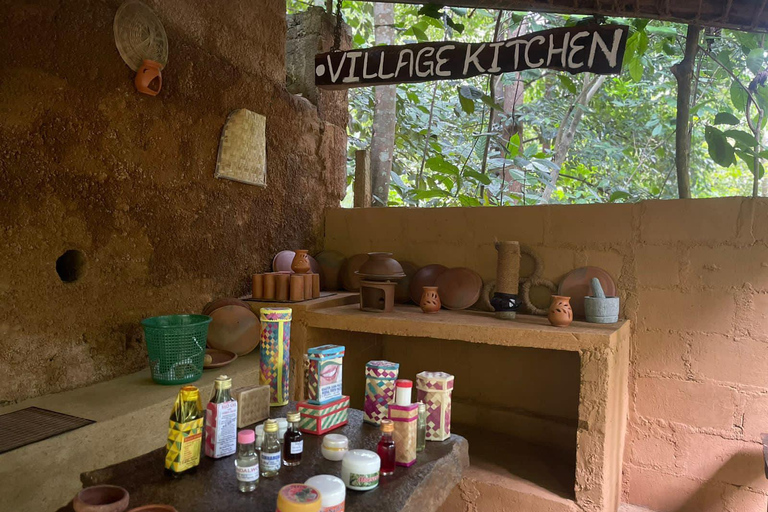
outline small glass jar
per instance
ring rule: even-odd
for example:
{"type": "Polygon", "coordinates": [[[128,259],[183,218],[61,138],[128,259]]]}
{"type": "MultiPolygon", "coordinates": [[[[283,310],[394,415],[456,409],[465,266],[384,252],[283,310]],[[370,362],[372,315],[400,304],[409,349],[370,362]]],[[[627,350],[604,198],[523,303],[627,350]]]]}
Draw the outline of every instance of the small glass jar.
{"type": "Polygon", "coordinates": [[[301,463],[303,451],[303,435],[299,430],[300,412],[293,412],[287,414],[288,428],[284,435],[283,450],[283,461],[286,466],[297,466],[301,463]]]}
{"type": "Polygon", "coordinates": [[[394,426],[393,421],[385,419],[381,421],[380,427],[382,435],[377,447],[377,452],[381,461],[381,476],[388,476],[393,474],[395,470],[396,458],[396,453],[395,442],[393,438],[394,426]]]}
{"type": "Polygon", "coordinates": [[[254,429],[256,439],[255,440],[255,445],[257,450],[260,450],[263,442],[264,436],[264,424],[259,424],[261,425],[257,425],[254,429]]]}
{"type": "Polygon", "coordinates": [[[366,491],[371,490],[377,487],[379,483],[381,460],[377,454],[368,450],[357,449],[355,450],[350,450],[345,456],[342,462],[342,466],[341,477],[348,489],[359,491],[366,491]]]}
{"type": "Polygon", "coordinates": [[[261,448],[260,454],[261,476],[267,478],[271,478],[278,475],[282,464],[281,446],[278,437],[278,426],[276,420],[268,419],[264,424],[264,439],[261,448]]]}
{"type": "Polygon", "coordinates": [[[286,431],[287,431],[288,427],[288,422],[286,418],[277,418],[275,421],[277,422],[278,428],[278,436],[281,442],[282,442],[283,439],[286,431]]]}
{"type": "Polygon", "coordinates": [[[240,492],[250,492],[256,489],[259,477],[259,463],[258,456],[255,449],[255,434],[253,430],[246,429],[238,432],[238,448],[237,457],[235,462],[236,470],[236,475],[238,483],[238,488],[240,492]]]}
{"type": "Polygon", "coordinates": [[[344,482],[340,478],[330,475],[317,475],[308,479],[305,484],[318,490],[321,494],[322,506],[321,512],[336,512],[343,511],[345,507],[346,489],[344,482]]]}
{"type": "Polygon", "coordinates": [[[418,402],[417,434],[417,452],[420,452],[424,450],[426,446],[426,426],[427,416],[426,405],[422,402],[418,402]]]}
{"type": "Polygon", "coordinates": [[[348,439],[346,436],[339,434],[327,434],[323,439],[321,450],[323,457],[328,460],[335,461],[342,461],[348,450],[348,439]]]}

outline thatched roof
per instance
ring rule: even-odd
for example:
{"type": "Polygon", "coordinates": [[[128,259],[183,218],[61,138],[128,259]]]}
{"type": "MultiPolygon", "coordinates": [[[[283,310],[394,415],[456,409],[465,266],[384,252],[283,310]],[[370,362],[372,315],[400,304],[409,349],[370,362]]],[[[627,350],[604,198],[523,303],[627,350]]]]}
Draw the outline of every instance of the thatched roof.
{"type": "MultiPolygon", "coordinates": [[[[576,14],[647,18],[691,24],[751,31],[768,32],[768,0],[437,0],[433,2],[444,5],[522,11],[531,11],[576,14]]],[[[403,3],[424,4],[426,0],[375,0],[403,3]]]]}

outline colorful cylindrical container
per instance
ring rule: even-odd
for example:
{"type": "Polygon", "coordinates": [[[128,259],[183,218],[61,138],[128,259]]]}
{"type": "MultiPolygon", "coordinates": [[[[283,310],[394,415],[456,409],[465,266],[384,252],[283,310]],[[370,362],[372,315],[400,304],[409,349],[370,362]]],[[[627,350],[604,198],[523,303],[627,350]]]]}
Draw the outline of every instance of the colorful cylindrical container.
{"type": "Polygon", "coordinates": [[[335,476],[329,475],[317,475],[308,479],[305,484],[317,489],[321,493],[322,505],[321,512],[344,512],[345,508],[346,488],[344,481],[335,476]]]}
{"type": "Polygon", "coordinates": [[[454,385],[454,376],[444,372],[433,372],[425,371],[418,374],[416,382],[418,400],[426,404],[427,416],[426,440],[431,441],[442,441],[449,438],[451,434],[451,408],[452,392],[454,385]]]}
{"type": "Polygon", "coordinates": [[[270,406],[283,406],[288,404],[289,398],[290,333],[292,310],[288,308],[261,308],[260,312],[261,330],[260,355],[260,384],[270,386],[270,406]]]}
{"type": "Polygon", "coordinates": [[[305,484],[291,484],[281,488],[278,494],[276,512],[320,512],[322,507],[322,502],[320,492],[315,488],[305,484]]]}
{"type": "Polygon", "coordinates": [[[395,392],[395,382],[397,379],[399,371],[399,364],[387,361],[371,361],[366,364],[365,374],[366,378],[364,412],[364,421],[372,424],[379,425],[382,419],[388,418],[388,406],[394,402],[395,392]]]}
{"type": "Polygon", "coordinates": [[[308,383],[307,391],[309,404],[322,405],[339,399],[342,395],[342,362],[346,347],[337,345],[324,345],[308,349],[309,364],[308,383]]]}
{"type": "Polygon", "coordinates": [[[393,436],[395,443],[395,461],[397,465],[408,467],[416,463],[417,456],[417,450],[418,432],[417,428],[418,412],[418,404],[412,404],[403,406],[392,403],[389,407],[389,418],[394,424],[394,429],[393,436]]]}

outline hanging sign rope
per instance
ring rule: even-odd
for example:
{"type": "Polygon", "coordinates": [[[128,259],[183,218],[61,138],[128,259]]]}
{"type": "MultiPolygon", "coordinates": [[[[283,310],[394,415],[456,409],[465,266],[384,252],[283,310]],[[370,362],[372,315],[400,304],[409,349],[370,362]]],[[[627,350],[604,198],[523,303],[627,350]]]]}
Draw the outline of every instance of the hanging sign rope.
{"type": "Polygon", "coordinates": [[[560,28],[532,33],[503,41],[484,43],[441,42],[412,44],[397,46],[380,46],[366,49],[318,54],[315,58],[315,80],[318,87],[329,89],[342,89],[365,86],[439,80],[458,80],[482,74],[497,74],[539,68],[547,68],[575,73],[620,74],[629,28],[622,25],[597,25],[560,28]]]}

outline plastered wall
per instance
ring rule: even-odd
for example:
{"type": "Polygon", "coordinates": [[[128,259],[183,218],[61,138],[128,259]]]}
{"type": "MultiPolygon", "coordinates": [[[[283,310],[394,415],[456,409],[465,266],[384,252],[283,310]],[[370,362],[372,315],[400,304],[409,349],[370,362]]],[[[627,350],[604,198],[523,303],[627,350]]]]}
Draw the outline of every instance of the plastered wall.
{"type": "Polygon", "coordinates": [[[211,2],[202,0],[145,0],[161,18],[169,39],[169,58],[160,95],[154,98],[135,92],[132,71],[123,63],[113,40],[113,19],[121,0],[40,1],[10,1],[0,3],[0,264],[0,404],[92,383],[145,367],[147,360],[138,320],[148,316],[199,311],[213,297],[238,296],[249,291],[247,275],[267,269],[274,253],[285,248],[321,248],[324,210],[337,205],[345,189],[346,128],[329,123],[308,100],[289,94],[285,87],[286,4],[281,0],[211,2]],[[213,177],[221,128],[230,111],[244,107],[267,117],[267,188],[260,188],[213,177]],[[84,253],[84,271],[75,282],[63,283],[56,271],[56,259],[70,248],[84,253]]]}
{"type": "MultiPolygon", "coordinates": [[[[630,205],[596,205],[487,208],[333,210],[327,214],[325,247],[348,255],[375,250],[393,252],[395,257],[421,265],[433,263],[474,268],[486,279],[495,277],[494,239],[517,240],[530,247],[543,259],[545,277],[557,282],[568,270],[590,264],[606,269],[616,280],[622,300],[622,314],[632,321],[629,422],[623,471],[624,501],[662,512],[765,512],[768,492],[759,433],[768,430],[768,199],[725,198],[701,200],[653,201],[630,205]]],[[[545,396],[557,391],[540,384],[545,396]]],[[[472,346],[474,351],[490,351],[492,347],[472,346]]],[[[460,384],[474,390],[471,380],[460,384]]]]}

